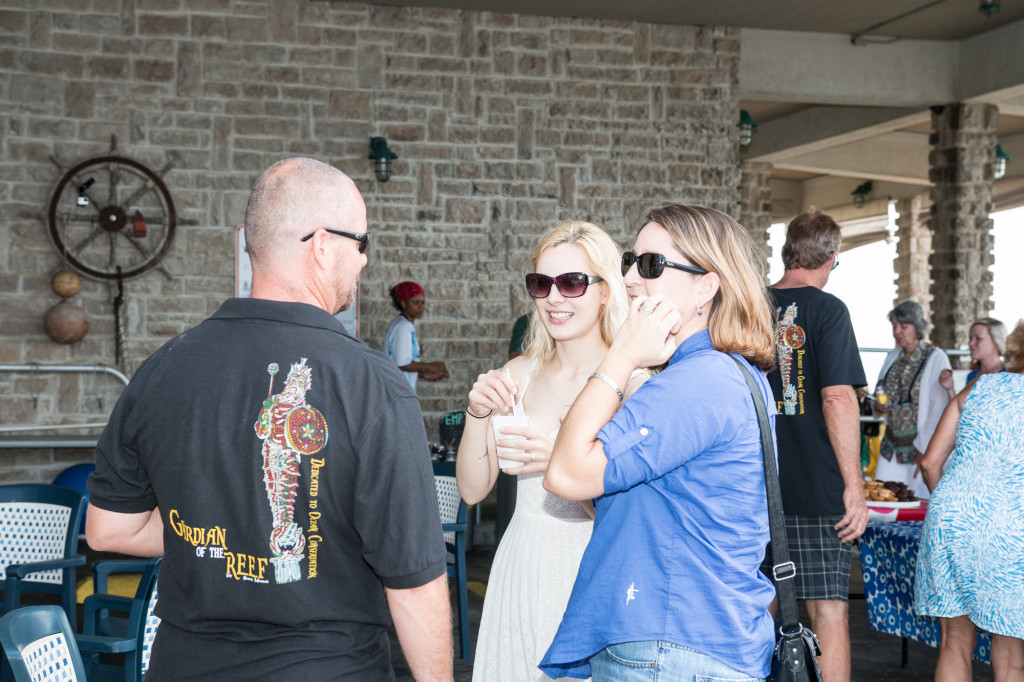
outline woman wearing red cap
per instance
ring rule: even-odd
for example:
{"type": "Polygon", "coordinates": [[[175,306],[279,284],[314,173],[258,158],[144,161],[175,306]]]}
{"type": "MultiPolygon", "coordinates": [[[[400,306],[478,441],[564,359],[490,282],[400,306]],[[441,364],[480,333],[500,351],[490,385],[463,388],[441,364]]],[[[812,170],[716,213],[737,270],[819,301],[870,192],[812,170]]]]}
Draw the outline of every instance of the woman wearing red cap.
{"type": "Polygon", "coordinates": [[[385,332],[382,351],[401,369],[415,392],[419,376],[428,381],[436,381],[449,377],[448,372],[443,362],[420,363],[420,348],[415,332],[414,321],[423,316],[425,304],[424,288],[412,281],[404,281],[391,288],[389,292],[394,305],[400,314],[391,320],[385,332]]]}

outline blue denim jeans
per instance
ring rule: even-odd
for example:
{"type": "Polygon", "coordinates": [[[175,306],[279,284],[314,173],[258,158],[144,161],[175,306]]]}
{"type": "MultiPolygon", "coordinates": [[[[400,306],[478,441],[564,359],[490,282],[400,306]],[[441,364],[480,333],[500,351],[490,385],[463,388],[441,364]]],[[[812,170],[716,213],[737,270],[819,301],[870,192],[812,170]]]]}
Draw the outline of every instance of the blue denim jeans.
{"type": "Polygon", "coordinates": [[[590,658],[592,682],[763,682],[761,678],[750,677],[713,658],[688,648],[665,641],[642,641],[610,645],[590,658]]]}

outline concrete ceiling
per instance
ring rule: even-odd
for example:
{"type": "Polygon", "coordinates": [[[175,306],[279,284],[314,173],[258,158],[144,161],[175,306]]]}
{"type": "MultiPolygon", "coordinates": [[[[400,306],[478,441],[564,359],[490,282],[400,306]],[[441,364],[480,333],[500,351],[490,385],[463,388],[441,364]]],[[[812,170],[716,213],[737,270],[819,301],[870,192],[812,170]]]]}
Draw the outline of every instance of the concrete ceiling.
{"type": "MultiPolygon", "coordinates": [[[[847,214],[852,202],[851,192],[863,181],[873,181],[873,199],[901,199],[928,192],[928,162],[931,107],[957,102],[990,103],[999,107],[998,142],[1012,157],[1006,177],[996,183],[995,209],[1002,210],[1024,204],[1024,21],[1020,18],[959,40],[902,40],[854,45],[847,35],[742,28],[741,32],[740,103],[759,123],[752,145],[742,152],[744,160],[772,162],[773,213],[781,221],[811,205],[847,214]]],[[[850,215],[866,217],[871,211],[885,210],[885,202],[871,203],[850,215]]],[[[960,8],[974,3],[958,0],[960,8]]]]}
{"type": "Polygon", "coordinates": [[[979,0],[630,0],[421,0],[372,0],[374,4],[436,7],[521,14],[740,27],[741,42],[739,75],[740,105],[759,122],[752,145],[742,152],[744,160],[772,163],[773,212],[780,221],[813,205],[853,221],[886,212],[887,201],[928,192],[930,108],[956,102],[990,103],[999,107],[998,141],[1013,157],[1005,179],[996,183],[996,210],[1024,205],[1024,1],[999,0],[1002,9],[989,15],[979,12],[979,0]],[[874,183],[872,198],[863,209],[852,209],[850,191],[868,179],[874,183]]]}
{"type": "Polygon", "coordinates": [[[857,34],[880,24],[870,35],[880,37],[898,37],[923,40],[963,40],[1024,17],[1024,4],[1018,0],[1001,0],[1001,10],[988,15],[978,12],[978,0],[715,0],[633,0],[626,2],[618,0],[490,0],[374,0],[372,4],[438,7],[520,14],[611,19],[673,24],[724,25],[759,29],[840,34],[857,34]]]}

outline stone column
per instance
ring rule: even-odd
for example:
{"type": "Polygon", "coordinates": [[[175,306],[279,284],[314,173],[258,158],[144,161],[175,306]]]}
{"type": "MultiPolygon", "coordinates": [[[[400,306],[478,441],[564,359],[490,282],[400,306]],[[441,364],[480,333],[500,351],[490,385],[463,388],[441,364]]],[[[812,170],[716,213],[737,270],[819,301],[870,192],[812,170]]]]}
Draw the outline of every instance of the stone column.
{"type": "Polygon", "coordinates": [[[908,199],[899,200],[896,206],[899,216],[896,222],[898,239],[897,244],[897,256],[894,266],[897,288],[894,304],[906,300],[914,300],[921,304],[929,318],[931,317],[931,274],[928,262],[932,252],[932,235],[928,225],[930,203],[927,195],[922,194],[908,199]]]}
{"type": "Polygon", "coordinates": [[[993,291],[990,267],[994,261],[991,213],[993,209],[993,169],[998,109],[990,104],[953,104],[932,115],[930,166],[932,213],[928,223],[932,233],[932,321],[935,326],[930,338],[938,347],[953,348],[967,343],[971,321],[989,313],[993,291]]]}
{"type": "Polygon", "coordinates": [[[771,253],[768,245],[769,229],[771,222],[771,193],[769,177],[773,167],[772,163],[756,162],[743,162],[740,166],[741,175],[739,191],[740,199],[737,220],[748,232],[759,247],[763,250],[766,263],[771,253]]]}

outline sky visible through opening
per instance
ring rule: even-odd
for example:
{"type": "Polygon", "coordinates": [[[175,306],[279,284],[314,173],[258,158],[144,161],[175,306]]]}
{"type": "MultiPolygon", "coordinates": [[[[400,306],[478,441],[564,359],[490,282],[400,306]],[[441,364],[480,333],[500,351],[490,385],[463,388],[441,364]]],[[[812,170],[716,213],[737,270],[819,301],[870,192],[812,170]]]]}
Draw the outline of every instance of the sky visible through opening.
{"type": "MultiPolygon", "coordinates": [[[[832,272],[825,290],[843,300],[849,308],[859,347],[894,348],[890,324],[885,316],[893,306],[896,289],[893,263],[896,256],[896,243],[892,241],[874,243],[841,253],[840,266],[832,272]]],[[[1024,207],[994,213],[995,261],[993,266],[994,306],[991,315],[1001,320],[1012,330],[1018,319],[1024,317],[1024,268],[1014,256],[1024,253],[1024,207]]],[[[769,245],[773,249],[770,264],[770,282],[778,281],[782,273],[781,250],[785,237],[785,223],[771,225],[769,245]]],[[[869,386],[873,388],[884,358],[883,353],[861,353],[869,386]]],[[[898,215],[890,204],[890,229],[894,232],[893,222],[898,215]]]]}

